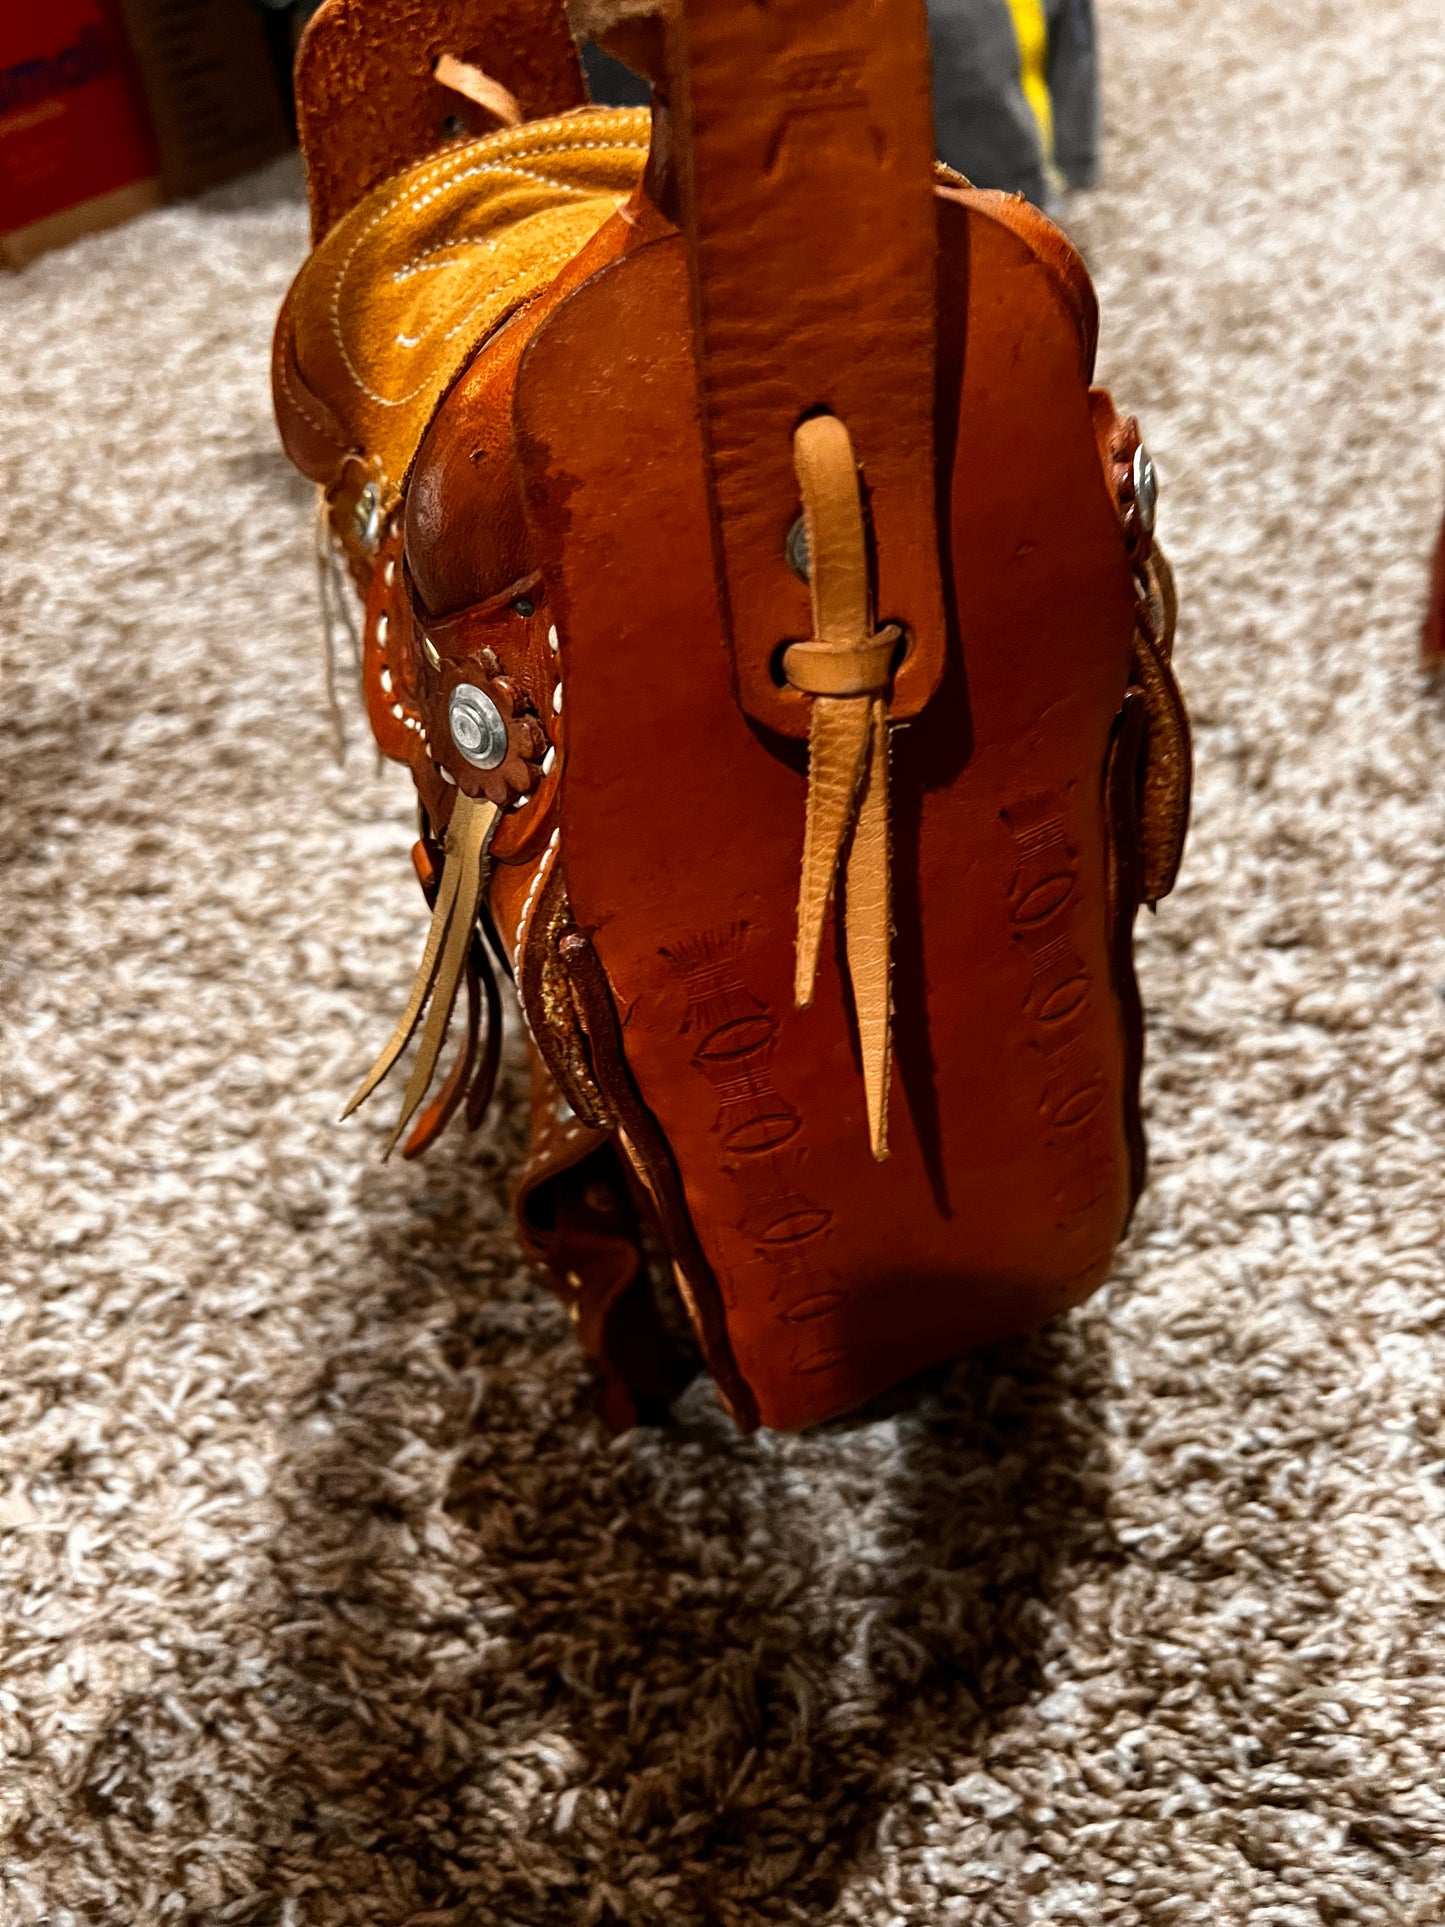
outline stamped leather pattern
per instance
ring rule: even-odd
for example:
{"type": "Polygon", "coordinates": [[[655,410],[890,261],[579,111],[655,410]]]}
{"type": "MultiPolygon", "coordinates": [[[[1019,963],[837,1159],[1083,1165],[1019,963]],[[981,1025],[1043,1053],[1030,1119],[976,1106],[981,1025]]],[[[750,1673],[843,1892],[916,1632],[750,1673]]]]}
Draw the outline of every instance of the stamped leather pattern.
{"type": "MultiPolygon", "coordinates": [[[[799,1426],[848,1408],[914,1370],[1064,1309],[1102,1279],[1143,1172],[1136,1092],[1142,1039],[1129,935],[1140,892],[1176,859],[1187,808],[1188,736],[1170,667],[1162,583],[1141,584],[1109,477],[1121,427],[1106,396],[1088,394],[1098,319],[1087,275],[1062,236],[1022,204],[945,184],[930,201],[927,293],[868,373],[907,405],[889,431],[924,512],[889,535],[890,453],[861,450],[880,622],[908,631],[893,713],[911,672],[921,709],[893,737],[889,772],[897,1009],[889,1164],[868,1155],[853,1008],[836,919],[825,929],[813,1006],[795,1008],[793,940],[806,794],[806,696],[780,689],[777,654],[810,633],[806,592],[779,564],[799,491],[743,475],[743,441],[789,470],[797,417],[837,405],[797,373],[851,342],[858,390],[859,330],[791,334],[799,353],[738,368],[736,461],[713,433],[717,367],[728,373],[728,301],[743,301],[743,255],[720,260],[721,332],[697,333],[697,288],[658,157],[643,178],[640,122],[599,157],[565,116],[554,171],[540,175],[536,127],[471,143],[483,201],[450,153],[415,161],[337,227],[294,293],[277,334],[277,409],[297,463],[324,484],[343,535],[368,486],[383,487],[376,542],[346,552],[367,597],[366,686],[380,743],[413,767],[432,868],[459,797],[489,787],[453,766],[443,739],[448,691],[459,678],[497,690],[517,736],[481,919],[517,977],[564,1135],[577,1122],[580,1172],[596,1154],[658,1221],[708,1362],[739,1422],[799,1426]],[[497,288],[497,239],[590,199],[608,206],[561,267],[529,245],[523,287],[497,288]],[[737,583],[768,584],[766,695],[741,705],[737,583]],[[365,324],[337,335],[338,262],[380,208],[388,210],[354,290],[365,324]],[[933,570],[940,653],[930,669],[912,589],[933,570]],[[425,342],[396,290],[427,282],[425,342]],[[501,226],[469,238],[470,213],[501,209],[501,226]],[[924,377],[905,378],[923,316],[924,377]]],[[[640,1236],[563,1187],[548,1259],[604,1378],[614,1422],[631,1422],[630,1371],[666,1381],[650,1351],[640,1236]]],[[[713,100],[726,127],[782,130],[762,163],[812,180],[794,134],[814,127],[824,198],[846,179],[845,133],[876,128],[878,71],[830,60],[811,74],[785,69],[781,119],[713,100]]],[[[785,236],[775,225],[748,300],[782,328],[822,311],[779,281],[785,236]]],[[[788,26],[796,43],[840,47],[862,18],[849,0],[788,26]]],[[[468,1077],[476,1049],[471,981],[459,1069],[423,1115],[426,1136],[468,1077]]],[[[693,224],[698,249],[722,236],[741,203],[693,224]]]]}
{"type": "Polygon", "coordinates": [[[561,827],[572,907],[612,985],[629,1072],[671,1147],[698,1242],[717,1281],[733,1355],[767,1425],[801,1425],[846,1408],[931,1361],[1046,1317],[1086,1294],[1103,1276],[1130,1207],[1131,1161],[1125,1126],[1126,1016],[1115,988],[1106,764],[1132,668],[1136,591],[1089,415],[1076,303],[988,196],[943,190],[937,216],[948,287],[967,314],[944,308],[941,327],[968,334],[946,454],[954,610],[947,673],[934,701],[894,742],[897,1070],[887,1165],[870,1157],[842,978],[826,945],[813,1008],[792,1009],[794,891],[800,857],[806,766],[755,732],[731,701],[691,353],[690,289],[683,243],[664,239],[599,272],[540,328],[517,375],[518,444],[539,560],[554,594],[570,730],[561,827]],[[745,993],[737,1094],[801,1123],[760,1154],[723,1140],[717,1082],[698,1062],[697,988],[678,962],[739,925],[731,972],[745,993]],[[640,522],[666,568],[618,570],[613,563],[640,522]]]}

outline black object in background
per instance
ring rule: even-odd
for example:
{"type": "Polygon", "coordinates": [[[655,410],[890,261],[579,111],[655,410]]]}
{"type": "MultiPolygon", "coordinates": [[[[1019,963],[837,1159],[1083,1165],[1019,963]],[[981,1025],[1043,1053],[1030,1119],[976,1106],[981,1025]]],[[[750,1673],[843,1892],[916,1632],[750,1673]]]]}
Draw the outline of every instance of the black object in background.
{"type": "Polygon", "coordinates": [[[292,139],[297,135],[293,72],[295,51],[302,30],[322,0],[250,0],[261,15],[269,52],[287,115],[292,139]]]}
{"type": "MultiPolygon", "coordinates": [[[[1047,82],[1053,128],[1050,146],[1024,91],[1018,35],[1011,0],[928,0],[933,50],[933,78],[937,150],[941,158],[979,186],[1021,192],[1042,208],[1052,206],[1060,188],[1090,186],[1097,176],[1099,151],[1098,72],[1092,0],[1035,0],[1047,30],[1047,82]]],[[[266,24],[270,52],[295,129],[290,78],[295,42],[320,0],[250,0],[266,24]]],[[[592,99],[605,106],[646,106],[651,98],[648,84],[596,45],[583,42],[581,56],[592,99]]]]}
{"type": "Polygon", "coordinates": [[[593,43],[583,42],[581,48],[582,63],[592,98],[599,105],[622,107],[645,106],[650,104],[651,90],[648,83],[593,43]]]}
{"type": "Polygon", "coordinates": [[[289,88],[278,85],[260,15],[243,0],[119,0],[119,7],[144,95],[159,155],[161,184],[168,199],[188,196],[238,176],[284,152],[289,142],[285,101],[289,88]]]}
{"type": "MultiPolygon", "coordinates": [[[[1024,90],[1018,34],[1009,0],[929,0],[937,146],[940,157],[977,185],[1020,192],[1043,208],[1052,205],[1061,186],[1084,187],[1096,179],[1098,160],[1097,64],[1092,0],[1037,0],[1047,31],[1047,84],[1051,107],[1052,143],[1050,148],[1024,90]]],[[[618,106],[647,105],[649,86],[595,45],[585,44],[581,53],[592,97],[600,104],[618,106]]]]}

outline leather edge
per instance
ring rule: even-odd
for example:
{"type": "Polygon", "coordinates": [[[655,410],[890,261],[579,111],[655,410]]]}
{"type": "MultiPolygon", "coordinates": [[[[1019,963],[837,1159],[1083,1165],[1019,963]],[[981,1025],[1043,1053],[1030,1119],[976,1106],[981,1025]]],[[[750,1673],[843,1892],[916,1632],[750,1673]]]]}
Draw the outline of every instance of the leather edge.
{"type": "Polygon", "coordinates": [[[687,1285],[705,1361],[735,1422],[745,1433],[758,1429],[757,1402],[734,1357],[720,1290],[695,1233],[673,1155],[659,1124],[642,1100],[625,1057],[620,1026],[607,977],[589,937],[575,927],[561,938],[559,947],[570,975],[591,1048],[594,1071],[616,1115],[622,1136],[643,1170],[672,1256],[687,1285]]]}

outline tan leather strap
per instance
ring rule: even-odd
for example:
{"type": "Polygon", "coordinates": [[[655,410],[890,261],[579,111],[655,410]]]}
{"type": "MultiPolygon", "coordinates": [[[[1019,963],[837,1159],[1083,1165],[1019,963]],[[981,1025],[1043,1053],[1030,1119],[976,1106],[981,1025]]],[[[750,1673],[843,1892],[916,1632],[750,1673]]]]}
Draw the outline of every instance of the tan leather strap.
{"type": "Polygon", "coordinates": [[[477,69],[514,99],[523,121],[555,116],[587,103],[587,91],[561,0],[363,0],[324,0],[301,38],[295,69],[298,129],[307,169],[314,243],[375,186],[455,138],[494,131],[493,105],[470,106],[436,76],[437,62],[444,56],[477,69]]]}
{"type": "Polygon", "coordinates": [[[481,979],[478,968],[479,947],[475,934],[468,949],[464,972],[466,1007],[463,1040],[448,1074],[419,1112],[402,1148],[403,1158],[417,1158],[432,1145],[464,1102],[473,1076],[481,1030],[481,979]]]}
{"type": "Polygon", "coordinates": [[[793,430],[804,416],[823,407],[847,422],[866,478],[878,560],[879,607],[908,631],[909,649],[896,681],[893,714],[910,717],[929,699],[942,674],[945,635],[938,555],[933,437],[937,244],[927,26],[923,0],[683,0],[674,41],[672,95],[697,318],[696,343],[717,543],[738,698],[748,716],[791,737],[809,733],[808,704],[773,675],[776,646],[807,620],[801,588],[787,569],[783,545],[797,502],[791,459],[793,430]]]}
{"type": "Polygon", "coordinates": [[[785,654],[789,682],[796,688],[818,696],[855,696],[877,690],[885,684],[900,632],[892,625],[867,642],[841,645],[819,639],[791,644],[785,654]]]}
{"type": "Polygon", "coordinates": [[[478,67],[445,54],[436,62],[434,73],[438,83],[480,107],[506,127],[514,127],[522,123],[524,116],[516,97],[498,81],[478,67]]]}
{"type": "Polygon", "coordinates": [[[457,792],[446,839],[446,857],[424,951],[403,1016],[377,1060],[342,1112],[344,1119],[369,1097],[398,1061],[430,1002],[417,1055],[396,1125],[385,1152],[388,1156],[425,1097],[441,1053],[472,941],[485,878],[487,849],[501,813],[495,804],[457,792]]]}
{"type": "Polygon", "coordinates": [[[874,632],[860,483],[848,428],[827,414],[801,423],[794,436],[794,455],[808,541],[814,638],[786,650],[783,670],[794,689],[811,696],[807,809],[798,914],[795,998],[800,1009],[812,1003],[826,911],[849,832],[844,926],[847,959],[858,1026],[871,1149],[876,1159],[886,1158],[888,1097],[891,1069],[891,897],[888,795],[889,725],[885,690],[899,633],[893,626],[874,632]]]}

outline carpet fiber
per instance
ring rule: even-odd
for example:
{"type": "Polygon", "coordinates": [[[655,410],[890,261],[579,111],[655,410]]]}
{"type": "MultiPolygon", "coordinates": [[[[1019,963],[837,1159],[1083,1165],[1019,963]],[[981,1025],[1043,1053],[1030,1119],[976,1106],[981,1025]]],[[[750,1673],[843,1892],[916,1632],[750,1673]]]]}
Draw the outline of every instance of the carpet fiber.
{"type": "Polygon", "coordinates": [[[671,1434],[603,1435],[565,1318],[520,1266],[506,1219],[523,1096],[514,1060],[499,1123],[410,1167],[378,1165],[384,1116],[336,1128],[337,1104],[391,1026],[422,935],[406,783],[377,775],[357,724],[344,770],[329,758],[309,551],[310,496],[278,457],[267,407],[268,326],[304,243],[296,176],[284,170],[46,259],[0,289],[4,491],[3,1144],[0,1172],[0,1920],[10,1923],[276,1923],[278,1927],[1099,1923],[1437,1924],[1445,1915],[1445,1261],[1443,1254],[1445,711],[1413,667],[1429,535],[1445,481],[1445,92],[1439,0],[1104,0],[1109,180],[1072,218],[1101,284],[1106,378],[1143,417],[1165,481],[1164,526],[1188,598],[1180,655],[1199,730],[1197,822],[1180,892],[1142,932],[1154,1180],[1113,1282],[1093,1305],[1037,1338],[965,1363],[912,1408],[794,1438],[737,1439],[700,1386],[671,1434]]]}

